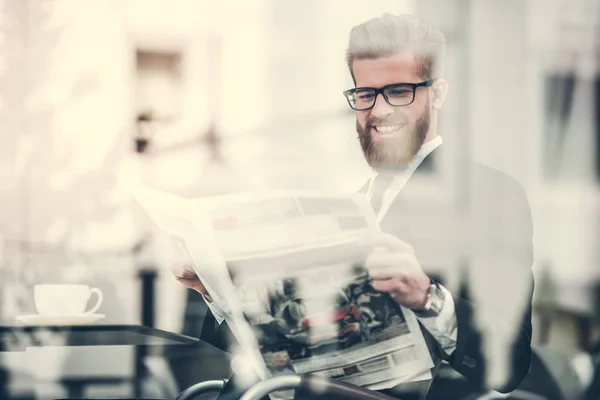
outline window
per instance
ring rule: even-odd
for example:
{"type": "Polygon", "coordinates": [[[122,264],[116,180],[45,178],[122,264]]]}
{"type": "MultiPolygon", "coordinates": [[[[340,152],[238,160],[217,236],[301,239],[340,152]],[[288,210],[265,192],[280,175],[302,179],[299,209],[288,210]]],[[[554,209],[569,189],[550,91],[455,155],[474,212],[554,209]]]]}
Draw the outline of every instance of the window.
{"type": "Polygon", "coordinates": [[[594,83],[594,106],[593,110],[594,114],[594,125],[595,133],[594,131],[595,145],[595,174],[596,180],[600,181],[600,77],[597,76],[594,83]]]}
{"type": "Polygon", "coordinates": [[[149,115],[152,119],[167,120],[177,119],[181,113],[182,101],[182,83],[180,67],[181,63],[181,54],[175,52],[171,53],[165,52],[163,53],[137,50],[136,59],[136,75],[137,82],[136,99],[136,103],[138,114],[149,115]]]}
{"type": "Polygon", "coordinates": [[[575,74],[567,74],[565,75],[551,75],[546,78],[544,98],[544,133],[542,169],[545,179],[552,180],[556,179],[559,175],[562,157],[563,157],[568,127],[568,123],[571,114],[575,84],[575,74]]]}
{"type": "Polygon", "coordinates": [[[590,78],[583,78],[572,73],[556,73],[548,76],[545,81],[543,125],[542,171],[544,180],[552,181],[562,179],[577,180],[587,177],[592,171],[596,179],[600,179],[600,77],[590,78]]]}

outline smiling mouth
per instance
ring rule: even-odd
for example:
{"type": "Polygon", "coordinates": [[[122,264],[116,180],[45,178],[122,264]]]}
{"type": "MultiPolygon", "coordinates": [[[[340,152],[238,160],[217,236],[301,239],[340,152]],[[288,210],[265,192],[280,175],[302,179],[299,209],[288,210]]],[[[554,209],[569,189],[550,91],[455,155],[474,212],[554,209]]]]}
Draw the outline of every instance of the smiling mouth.
{"type": "Polygon", "coordinates": [[[378,126],[373,126],[373,128],[378,134],[382,134],[386,136],[388,136],[395,133],[399,131],[403,128],[404,125],[380,125],[378,126]]]}

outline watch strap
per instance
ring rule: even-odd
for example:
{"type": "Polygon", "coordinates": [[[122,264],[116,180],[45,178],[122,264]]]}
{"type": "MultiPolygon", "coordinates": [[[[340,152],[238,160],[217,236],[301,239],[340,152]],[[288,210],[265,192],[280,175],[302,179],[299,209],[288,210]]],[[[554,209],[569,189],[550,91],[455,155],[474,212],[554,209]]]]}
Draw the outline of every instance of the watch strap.
{"type": "Polygon", "coordinates": [[[445,300],[445,294],[441,286],[437,282],[430,278],[431,283],[428,291],[426,304],[423,309],[414,309],[413,311],[417,317],[425,318],[430,317],[437,317],[441,312],[443,308],[445,300]]]}

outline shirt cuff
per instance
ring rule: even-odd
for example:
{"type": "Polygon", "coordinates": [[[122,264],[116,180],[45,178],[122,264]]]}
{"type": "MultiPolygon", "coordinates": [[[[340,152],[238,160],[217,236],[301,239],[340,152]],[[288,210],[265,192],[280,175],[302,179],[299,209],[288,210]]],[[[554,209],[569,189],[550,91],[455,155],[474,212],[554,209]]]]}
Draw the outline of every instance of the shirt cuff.
{"type": "Polygon", "coordinates": [[[417,317],[421,323],[431,334],[440,345],[446,356],[450,356],[456,349],[457,337],[457,321],[454,302],[452,295],[446,288],[440,285],[441,290],[444,292],[445,297],[442,309],[438,316],[432,317],[417,317]]]}
{"type": "Polygon", "coordinates": [[[224,318],[224,313],[217,305],[210,301],[203,295],[202,296],[211,312],[213,315],[217,323],[217,325],[219,325],[224,321],[225,317],[224,318]]]}

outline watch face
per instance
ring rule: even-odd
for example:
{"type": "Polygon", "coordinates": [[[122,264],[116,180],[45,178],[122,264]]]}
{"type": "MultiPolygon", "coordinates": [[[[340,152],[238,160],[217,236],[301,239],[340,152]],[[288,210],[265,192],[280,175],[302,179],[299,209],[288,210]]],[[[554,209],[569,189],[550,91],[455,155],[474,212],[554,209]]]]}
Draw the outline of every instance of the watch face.
{"type": "Polygon", "coordinates": [[[414,310],[415,314],[420,317],[434,317],[438,315],[441,311],[444,305],[445,295],[442,289],[436,284],[432,284],[429,289],[428,296],[428,300],[426,305],[424,309],[420,310],[414,310]]]}
{"type": "Polygon", "coordinates": [[[444,303],[445,297],[443,290],[436,284],[437,285],[432,285],[433,289],[433,292],[431,298],[431,309],[435,311],[439,314],[439,313],[443,307],[444,303]]]}

